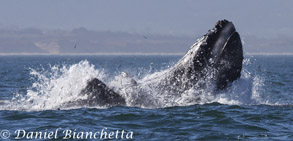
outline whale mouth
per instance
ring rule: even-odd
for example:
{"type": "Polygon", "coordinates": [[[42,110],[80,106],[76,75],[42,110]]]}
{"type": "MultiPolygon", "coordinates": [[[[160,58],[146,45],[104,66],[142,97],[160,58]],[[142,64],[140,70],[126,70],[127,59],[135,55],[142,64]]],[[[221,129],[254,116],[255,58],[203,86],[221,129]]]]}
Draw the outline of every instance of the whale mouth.
{"type": "Polygon", "coordinates": [[[242,68],[243,54],[242,45],[240,37],[233,24],[233,23],[226,20],[220,20],[222,21],[218,21],[214,28],[208,32],[205,36],[207,37],[205,41],[206,43],[205,45],[201,46],[206,53],[206,60],[208,60],[207,65],[215,68],[216,70],[216,75],[214,79],[216,80],[217,89],[224,89],[227,85],[228,83],[240,78],[242,68]]]}

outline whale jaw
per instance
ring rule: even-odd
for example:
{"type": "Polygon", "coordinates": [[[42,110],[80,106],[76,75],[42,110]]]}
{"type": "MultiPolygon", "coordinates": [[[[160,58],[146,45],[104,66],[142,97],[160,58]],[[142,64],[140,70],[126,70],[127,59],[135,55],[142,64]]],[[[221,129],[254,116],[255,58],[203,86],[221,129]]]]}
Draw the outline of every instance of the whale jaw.
{"type": "Polygon", "coordinates": [[[217,30],[219,36],[216,35],[218,34],[213,32],[213,33],[216,39],[215,43],[214,44],[211,49],[212,50],[210,54],[208,54],[210,60],[208,64],[213,67],[215,67],[216,74],[214,80],[216,81],[216,85],[217,89],[222,89],[226,88],[227,84],[232,82],[237,79],[240,78],[241,74],[243,58],[243,54],[242,43],[240,37],[240,35],[236,31],[234,26],[233,23],[226,20],[218,21],[215,27],[214,30],[217,30]]]}
{"type": "Polygon", "coordinates": [[[239,34],[236,31],[229,39],[223,49],[219,60],[217,64],[215,64],[218,73],[216,77],[216,85],[218,89],[222,89],[226,88],[228,83],[230,83],[239,78],[240,78],[241,74],[243,58],[243,53],[242,46],[239,34]]]}

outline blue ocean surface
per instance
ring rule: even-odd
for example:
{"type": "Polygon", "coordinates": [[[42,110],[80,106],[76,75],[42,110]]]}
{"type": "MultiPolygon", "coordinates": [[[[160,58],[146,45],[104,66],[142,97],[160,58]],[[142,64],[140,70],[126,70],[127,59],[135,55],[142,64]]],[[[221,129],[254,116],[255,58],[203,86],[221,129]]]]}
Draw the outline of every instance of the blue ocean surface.
{"type": "MultiPolygon", "coordinates": [[[[86,139],[91,140],[112,139],[157,140],[232,140],[240,139],[247,140],[293,140],[293,56],[262,55],[254,56],[247,55],[244,60],[241,78],[234,82],[225,90],[219,92],[215,95],[211,95],[208,88],[199,90],[203,95],[200,101],[194,102],[191,95],[198,92],[190,90],[186,96],[175,99],[169,99],[165,97],[156,105],[139,105],[131,104],[131,101],[135,101],[134,94],[126,98],[128,102],[127,106],[105,107],[95,107],[77,106],[61,108],[62,103],[80,98],[78,94],[85,86],[87,81],[96,76],[112,88],[128,93],[132,93],[123,83],[125,78],[120,75],[125,72],[139,83],[143,83],[144,78],[149,77],[153,74],[172,67],[182,56],[0,56],[0,139],[44,139],[86,139]]],[[[156,99],[144,99],[148,102],[156,99]]],[[[155,91],[152,95],[156,96],[155,91]]]]}

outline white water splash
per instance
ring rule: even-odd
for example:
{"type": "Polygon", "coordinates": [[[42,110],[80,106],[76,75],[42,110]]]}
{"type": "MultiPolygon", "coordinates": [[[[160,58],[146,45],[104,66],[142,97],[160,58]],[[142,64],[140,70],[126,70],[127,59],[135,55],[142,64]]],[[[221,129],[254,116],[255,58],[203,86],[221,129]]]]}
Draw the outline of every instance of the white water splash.
{"type": "MultiPolygon", "coordinates": [[[[87,95],[80,95],[80,91],[86,87],[87,82],[93,78],[98,78],[104,82],[108,82],[107,85],[112,89],[124,97],[128,106],[132,106],[144,108],[160,108],[176,106],[187,106],[197,104],[204,104],[214,102],[218,102],[224,104],[240,105],[243,104],[265,104],[261,97],[264,83],[262,78],[258,76],[254,76],[247,70],[243,69],[241,78],[235,81],[225,90],[215,93],[213,84],[209,82],[209,79],[201,80],[206,86],[203,88],[197,86],[185,91],[181,95],[176,95],[169,92],[160,92],[153,88],[154,82],[159,80],[158,76],[168,70],[153,73],[147,75],[141,79],[129,76],[125,73],[115,76],[112,80],[103,73],[104,72],[94,68],[96,67],[87,61],[81,61],[80,63],[69,66],[66,65],[62,66],[53,66],[47,71],[37,71],[32,68],[31,73],[32,77],[35,78],[34,82],[31,87],[27,90],[27,94],[24,96],[18,94],[10,102],[6,102],[5,107],[0,107],[1,109],[12,110],[55,110],[68,102],[70,102],[87,98],[87,95]]],[[[249,65],[250,63],[249,59],[245,59],[242,65],[249,65]]],[[[75,107],[69,107],[69,109],[83,107],[83,105],[78,105],[75,107]]],[[[95,107],[99,109],[104,107],[95,107]]]]}
{"type": "Polygon", "coordinates": [[[263,79],[258,76],[252,76],[247,72],[243,71],[245,72],[242,72],[242,77],[239,79],[233,82],[232,85],[225,90],[220,92],[217,96],[214,102],[218,102],[222,104],[237,105],[249,105],[254,104],[252,105],[259,104],[263,104],[262,100],[260,96],[261,95],[262,95],[261,91],[263,88],[263,79]]]}
{"type": "Polygon", "coordinates": [[[31,68],[31,75],[34,79],[34,84],[33,82],[32,87],[27,90],[27,96],[18,95],[14,97],[10,104],[8,105],[10,110],[17,110],[21,109],[26,110],[43,110],[56,109],[66,103],[71,101],[75,101],[79,99],[86,99],[88,95],[79,95],[80,91],[85,88],[88,80],[96,77],[102,80],[105,74],[95,69],[93,64],[92,66],[88,61],[81,61],[80,63],[69,66],[63,65],[65,66],[53,66],[47,71],[41,71],[39,72],[31,68]]]}

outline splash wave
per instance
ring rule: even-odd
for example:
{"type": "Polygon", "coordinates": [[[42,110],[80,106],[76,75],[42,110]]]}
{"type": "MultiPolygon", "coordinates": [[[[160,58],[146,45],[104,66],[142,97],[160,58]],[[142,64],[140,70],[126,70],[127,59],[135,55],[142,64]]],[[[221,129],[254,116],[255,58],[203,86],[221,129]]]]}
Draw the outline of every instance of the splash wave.
{"type": "MultiPolygon", "coordinates": [[[[257,75],[254,75],[244,68],[242,72],[241,78],[231,84],[232,85],[225,90],[217,92],[213,91],[214,85],[206,79],[200,82],[204,82],[205,86],[197,85],[179,95],[168,92],[159,92],[155,89],[153,89],[154,82],[160,80],[155,76],[158,76],[166,71],[159,71],[151,74],[147,74],[144,78],[134,77],[129,76],[127,73],[121,72],[113,78],[114,77],[108,77],[105,72],[94,68],[96,67],[85,60],[72,65],[51,66],[49,70],[38,71],[32,68],[30,74],[34,82],[31,87],[27,89],[26,95],[16,94],[11,101],[5,103],[5,106],[1,107],[1,109],[12,110],[55,110],[61,107],[66,103],[82,99],[86,99],[88,95],[80,95],[80,91],[85,88],[88,81],[94,78],[98,78],[106,82],[109,87],[123,96],[126,100],[127,106],[132,106],[144,108],[160,108],[176,106],[187,106],[197,104],[203,104],[215,102],[232,105],[253,104],[272,104],[264,100],[263,95],[263,88],[264,82],[263,78],[257,75]],[[139,82],[139,86],[135,84],[139,82]]],[[[245,59],[243,63],[244,66],[251,65],[251,61],[249,59],[245,59]]],[[[76,106],[66,107],[69,109],[85,107],[81,105],[76,106]]],[[[97,108],[106,108],[104,107],[94,107],[97,108]]]]}

